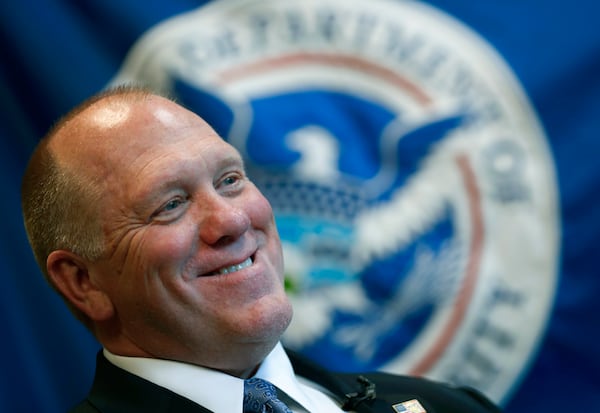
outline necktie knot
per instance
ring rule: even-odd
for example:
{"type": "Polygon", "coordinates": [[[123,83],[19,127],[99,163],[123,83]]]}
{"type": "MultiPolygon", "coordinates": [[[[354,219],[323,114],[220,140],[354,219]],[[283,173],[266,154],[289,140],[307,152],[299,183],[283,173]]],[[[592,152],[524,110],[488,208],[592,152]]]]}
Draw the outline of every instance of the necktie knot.
{"type": "Polygon", "coordinates": [[[267,381],[259,378],[252,378],[244,381],[243,413],[292,413],[290,409],[281,401],[278,399],[277,390],[274,385],[267,381]]]}

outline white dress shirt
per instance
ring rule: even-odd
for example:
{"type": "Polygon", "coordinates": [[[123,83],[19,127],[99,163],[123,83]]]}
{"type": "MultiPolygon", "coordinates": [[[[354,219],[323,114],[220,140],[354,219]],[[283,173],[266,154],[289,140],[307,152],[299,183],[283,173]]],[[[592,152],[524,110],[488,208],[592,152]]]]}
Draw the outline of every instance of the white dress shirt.
{"type": "MultiPolygon", "coordinates": [[[[172,391],[195,402],[216,413],[223,413],[242,412],[243,393],[244,381],[239,378],[214,370],[190,364],[170,360],[136,357],[127,357],[115,355],[104,349],[104,355],[113,364],[131,373],[172,391]]],[[[290,360],[279,342],[272,351],[265,359],[254,377],[258,377],[269,381],[285,392],[289,396],[310,413],[342,413],[341,408],[327,395],[318,389],[314,383],[295,376],[290,360]]],[[[289,406],[294,410],[295,406],[289,406]]]]}

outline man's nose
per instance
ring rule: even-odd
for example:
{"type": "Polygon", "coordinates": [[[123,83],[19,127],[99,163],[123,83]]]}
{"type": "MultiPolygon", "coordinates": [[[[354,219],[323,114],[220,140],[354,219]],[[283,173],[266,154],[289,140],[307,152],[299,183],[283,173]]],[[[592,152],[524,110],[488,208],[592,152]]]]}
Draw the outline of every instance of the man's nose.
{"type": "Polygon", "coordinates": [[[238,238],[248,230],[251,224],[249,216],[244,209],[240,207],[230,200],[217,197],[212,199],[205,204],[206,210],[203,218],[200,223],[200,237],[203,242],[210,245],[226,244],[238,238]]]}

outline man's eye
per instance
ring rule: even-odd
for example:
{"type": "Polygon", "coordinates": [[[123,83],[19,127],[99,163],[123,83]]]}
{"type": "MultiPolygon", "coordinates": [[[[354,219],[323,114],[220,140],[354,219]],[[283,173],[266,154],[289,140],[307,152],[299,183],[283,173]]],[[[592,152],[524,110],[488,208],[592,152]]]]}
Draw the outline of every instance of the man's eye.
{"type": "Polygon", "coordinates": [[[185,198],[178,197],[170,200],[164,204],[157,210],[153,213],[151,218],[160,218],[164,214],[168,214],[173,211],[178,209],[180,206],[186,202],[185,198]]]}
{"type": "Polygon", "coordinates": [[[237,176],[228,176],[223,180],[223,184],[226,185],[232,185],[239,181],[240,178],[237,176]]]}
{"type": "Polygon", "coordinates": [[[218,182],[217,187],[223,188],[228,190],[238,188],[239,185],[244,178],[244,176],[238,172],[232,172],[222,177],[218,182]]]}
{"type": "Polygon", "coordinates": [[[173,199],[165,204],[162,209],[164,211],[169,211],[175,209],[180,206],[183,202],[183,200],[181,199],[173,199]]]}

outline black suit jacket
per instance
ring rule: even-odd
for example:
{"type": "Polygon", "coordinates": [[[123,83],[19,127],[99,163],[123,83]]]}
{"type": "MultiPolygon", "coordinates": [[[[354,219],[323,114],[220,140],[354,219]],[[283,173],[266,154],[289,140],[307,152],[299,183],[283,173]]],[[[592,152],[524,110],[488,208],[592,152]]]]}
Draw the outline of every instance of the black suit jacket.
{"type": "MultiPolygon", "coordinates": [[[[314,364],[297,354],[287,351],[297,374],[321,385],[334,394],[342,402],[347,401],[351,404],[356,404],[351,411],[362,413],[377,412],[394,413],[392,405],[413,399],[417,399],[427,413],[496,413],[501,411],[474,389],[452,387],[424,379],[392,375],[383,373],[351,374],[330,372],[314,364]],[[372,397],[359,401],[368,394],[372,397]]],[[[115,366],[106,359],[100,351],[97,358],[97,364],[94,382],[87,398],[74,408],[71,413],[146,413],[151,412],[174,413],[211,413],[210,411],[188,399],[115,366]]]]}

